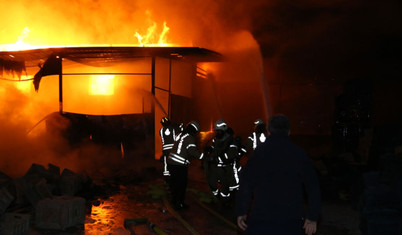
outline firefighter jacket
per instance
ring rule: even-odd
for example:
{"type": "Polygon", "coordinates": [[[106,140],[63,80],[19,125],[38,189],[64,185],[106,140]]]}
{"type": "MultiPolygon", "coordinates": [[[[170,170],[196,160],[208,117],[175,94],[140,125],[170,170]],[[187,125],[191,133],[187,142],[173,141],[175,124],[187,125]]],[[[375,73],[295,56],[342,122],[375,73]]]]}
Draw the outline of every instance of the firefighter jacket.
{"type": "Polygon", "coordinates": [[[226,134],[225,135],[222,139],[213,138],[212,143],[212,157],[218,167],[224,167],[233,164],[235,161],[239,156],[238,147],[235,142],[232,135],[226,134]]]}
{"type": "Polygon", "coordinates": [[[187,133],[182,133],[179,137],[174,144],[167,160],[168,164],[175,165],[181,165],[185,166],[189,165],[190,161],[193,159],[202,159],[203,157],[203,153],[202,153],[197,149],[196,142],[196,137],[187,133]]]}
{"type": "Polygon", "coordinates": [[[174,125],[170,125],[168,126],[162,127],[160,130],[160,134],[162,142],[162,152],[167,155],[171,150],[173,146],[175,140],[177,139],[180,132],[178,128],[177,129],[174,125]]]}
{"type": "Polygon", "coordinates": [[[262,133],[253,132],[248,138],[245,144],[245,151],[248,152],[251,150],[255,150],[260,144],[265,142],[267,138],[267,133],[262,132],[262,133]]]}

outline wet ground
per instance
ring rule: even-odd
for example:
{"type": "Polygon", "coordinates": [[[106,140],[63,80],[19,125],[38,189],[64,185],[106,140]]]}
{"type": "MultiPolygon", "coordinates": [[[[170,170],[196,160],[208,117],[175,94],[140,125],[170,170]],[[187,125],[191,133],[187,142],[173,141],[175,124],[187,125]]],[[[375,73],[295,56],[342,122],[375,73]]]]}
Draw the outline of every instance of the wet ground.
{"type": "MultiPolygon", "coordinates": [[[[99,185],[101,190],[97,192],[96,196],[87,201],[89,205],[84,225],[69,228],[64,231],[41,230],[35,229],[35,224],[31,224],[29,235],[80,235],[84,234],[93,235],[170,234],[176,235],[197,234],[211,235],[218,234],[238,235],[242,234],[235,225],[235,217],[233,208],[222,207],[219,203],[210,203],[211,198],[200,161],[193,161],[189,168],[189,176],[188,191],[186,197],[186,203],[191,207],[187,210],[176,212],[172,211],[168,202],[169,194],[166,185],[161,177],[162,163],[146,155],[142,157],[136,157],[134,162],[128,164],[123,161],[98,171],[94,171],[90,175],[95,185],[99,185]]],[[[332,190],[331,181],[323,180],[321,184],[323,197],[322,206],[322,216],[319,222],[317,235],[360,235],[359,225],[360,219],[360,211],[354,202],[338,193],[337,189],[332,190]],[[326,195],[335,195],[330,198],[326,195]]],[[[325,143],[319,146],[309,150],[314,156],[318,156],[328,150],[325,143]]],[[[321,173],[327,170],[320,169],[321,173]]],[[[320,163],[315,165],[320,168],[320,163]]],[[[316,163],[320,162],[313,158],[316,163]]]]}
{"type": "MultiPolygon", "coordinates": [[[[235,227],[235,216],[232,208],[222,208],[219,204],[207,203],[209,194],[203,171],[198,163],[194,162],[189,169],[189,189],[186,196],[186,203],[190,205],[189,210],[180,211],[174,214],[167,202],[168,196],[167,188],[162,179],[158,174],[161,169],[161,163],[152,159],[143,172],[146,176],[139,181],[135,176],[130,176],[130,171],[126,170],[117,177],[94,178],[94,182],[100,185],[106,189],[105,194],[91,201],[92,207],[87,213],[84,226],[70,228],[64,231],[39,230],[32,228],[29,234],[33,235],[46,234],[65,235],[69,234],[73,235],[80,234],[96,235],[165,234],[176,234],[180,235],[193,234],[231,234],[236,235],[243,234],[235,227]],[[205,202],[200,205],[200,200],[205,202]]],[[[323,200],[322,217],[319,224],[317,235],[359,235],[359,212],[353,209],[347,201],[335,200],[327,201],[323,200]]]]}
{"type": "MultiPolygon", "coordinates": [[[[234,223],[234,214],[231,207],[223,210],[216,204],[202,204],[201,200],[206,198],[211,199],[210,195],[202,178],[202,170],[198,166],[191,167],[190,180],[187,194],[186,203],[190,205],[189,209],[177,212],[172,209],[168,201],[169,197],[168,189],[162,178],[158,177],[161,163],[155,160],[155,167],[147,166],[148,175],[145,180],[139,180],[134,176],[124,175],[95,179],[94,182],[99,185],[110,190],[102,196],[91,201],[92,207],[87,213],[84,226],[74,227],[70,228],[65,231],[45,230],[35,229],[33,224],[29,235],[44,234],[57,234],[55,235],[74,234],[104,235],[113,234],[119,235],[142,234],[155,234],[155,231],[163,231],[157,234],[178,234],[182,235],[191,234],[237,234],[237,229],[234,223]]],[[[128,175],[131,171],[125,171],[128,175]]]]}

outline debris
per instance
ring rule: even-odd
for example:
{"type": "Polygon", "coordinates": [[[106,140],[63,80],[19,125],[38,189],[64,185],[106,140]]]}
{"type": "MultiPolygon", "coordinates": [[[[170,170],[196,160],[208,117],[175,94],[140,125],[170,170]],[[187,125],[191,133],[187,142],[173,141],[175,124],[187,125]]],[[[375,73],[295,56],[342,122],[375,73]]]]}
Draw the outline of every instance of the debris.
{"type": "Polygon", "coordinates": [[[125,219],[124,222],[124,227],[128,230],[130,231],[131,235],[135,235],[135,232],[133,226],[146,224],[149,228],[152,231],[159,235],[164,235],[168,234],[166,233],[161,229],[154,224],[150,223],[148,219],[146,218],[138,218],[134,219],[125,219]]]}
{"type": "Polygon", "coordinates": [[[68,169],[64,169],[60,177],[59,182],[59,187],[60,193],[61,195],[74,196],[82,189],[82,180],[80,176],[74,172],[68,169]]]}
{"type": "Polygon", "coordinates": [[[16,181],[18,185],[21,188],[18,190],[22,190],[23,195],[28,201],[31,205],[35,207],[38,202],[43,199],[52,197],[52,193],[50,191],[47,186],[46,181],[44,178],[35,179],[35,178],[31,179],[27,179],[24,175],[24,177],[18,178],[16,181]]]}
{"type": "Polygon", "coordinates": [[[84,224],[85,220],[85,214],[86,208],[85,203],[85,199],[80,197],[60,196],[56,196],[58,197],[44,199],[39,202],[36,207],[35,212],[35,223],[37,228],[48,229],[52,229],[63,230],[69,227],[84,224]]]}
{"type": "Polygon", "coordinates": [[[12,202],[14,199],[14,198],[7,189],[7,188],[4,187],[0,189],[0,215],[2,215],[6,210],[12,202]]]}
{"type": "Polygon", "coordinates": [[[135,219],[125,219],[124,222],[124,228],[125,228],[130,231],[130,233],[131,235],[135,235],[135,232],[133,226],[146,224],[148,221],[148,219],[146,218],[137,218],[135,219]]]}
{"type": "Polygon", "coordinates": [[[26,235],[29,233],[30,223],[30,215],[26,214],[14,213],[6,213],[2,219],[1,222],[1,227],[0,232],[1,234],[12,235],[26,235]]]}

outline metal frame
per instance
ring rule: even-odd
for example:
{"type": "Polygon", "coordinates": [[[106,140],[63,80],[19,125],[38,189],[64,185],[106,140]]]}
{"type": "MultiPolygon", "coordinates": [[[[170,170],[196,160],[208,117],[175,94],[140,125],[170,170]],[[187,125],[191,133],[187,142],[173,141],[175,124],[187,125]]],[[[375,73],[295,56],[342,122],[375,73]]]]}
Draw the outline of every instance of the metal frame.
{"type": "MultiPolygon", "coordinates": [[[[156,68],[155,63],[156,57],[152,55],[151,60],[151,72],[149,73],[118,73],[120,72],[112,73],[63,73],[63,69],[62,58],[58,58],[60,59],[61,66],[61,70],[59,76],[59,110],[60,114],[63,114],[63,75],[69,75],[67,76],[74,75],[151,75],[151,93],[155,96],[155,88],[166,91],[169,93],[169,97],[168,110],[170,110],[170,106],[171,84],[171,59],[169,59],[169,90],[168,90],[161,88],[155,86],[155,72],[156,68]]],[[[155,108],[153,102],[151,108],[151,109],[153,113],[155,108]]]]}

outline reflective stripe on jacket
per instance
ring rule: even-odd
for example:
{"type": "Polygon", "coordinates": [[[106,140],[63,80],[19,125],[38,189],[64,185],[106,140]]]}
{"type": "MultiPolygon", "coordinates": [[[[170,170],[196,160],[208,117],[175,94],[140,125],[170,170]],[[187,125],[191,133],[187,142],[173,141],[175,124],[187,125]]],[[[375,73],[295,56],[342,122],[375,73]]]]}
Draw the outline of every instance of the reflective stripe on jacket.
{"type": "Polygon", "coordinates": [[[229,145],[228,147],[224,147],[225,152],[222,152],[217,149],[217,144],[218,146],[216,139],[213,139],[212,142],[212,147],[214,150],[215,157],[217,158],[217,162],[216,166],[220,167],[224,167],[233,164],[234,160],[238,157],[238,146],[233,143],[233,141],[228,142],[227,144],[229,145]]]}
{"type": "Polygon", "coordinates": [[[173,126],[165,126],[167,127],[162,127],[159,134],[160,134],[162,142],[162,149],[163,151],[167,150],[171,150],[173,146],[175,140],[176,140],[178,132],[173,126]]]}
{"type": "Polygon", "coordinates": [[[197,138],[187,133],[185,134],[180,135],[179,139],[175,142],[171,151],[168,159],[168,163],[174,165],[188,165],[192,159],[202,159],[203,155],[197,148],[196,143],[196,139],[197,138]]]}

